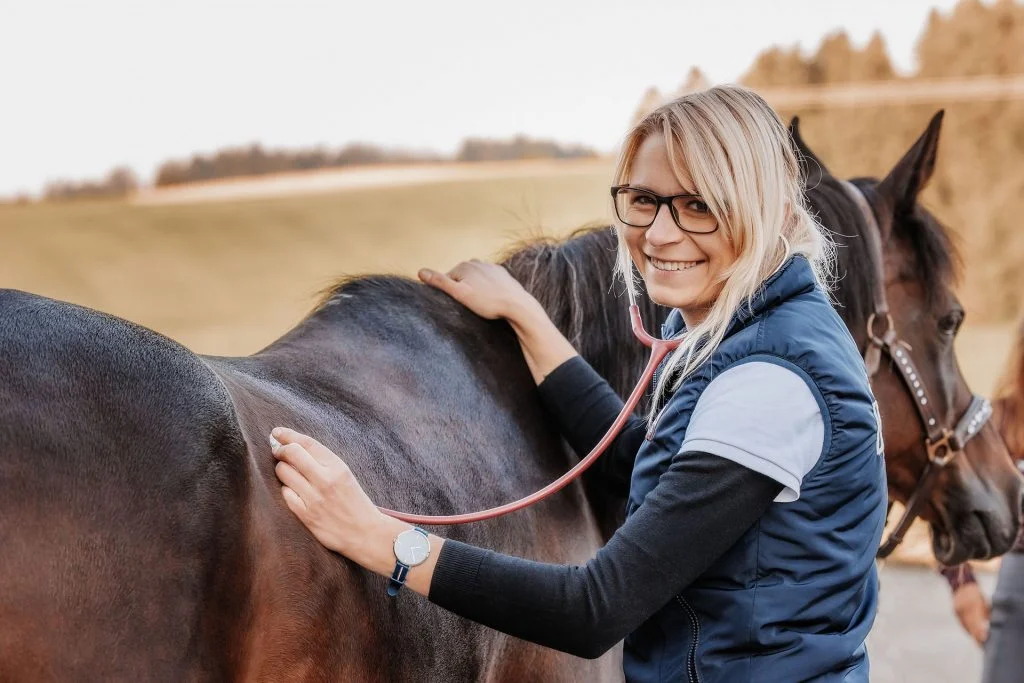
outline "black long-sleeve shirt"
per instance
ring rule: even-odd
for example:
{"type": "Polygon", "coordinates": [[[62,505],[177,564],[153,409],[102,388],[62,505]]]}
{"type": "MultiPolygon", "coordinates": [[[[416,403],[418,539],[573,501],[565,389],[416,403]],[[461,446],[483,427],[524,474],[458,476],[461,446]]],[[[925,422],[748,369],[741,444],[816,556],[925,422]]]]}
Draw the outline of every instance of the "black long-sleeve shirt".
{"type": "MultiPolygon", "coordinates": [[[[451,540],[444,542],[433,576],[429,599],[449,611],[517,637],[584,657],[597,657],[615,645],[698,577],[759,518],[784,487],[775,480],[717,455],[700,452],[679,453],[640,507],[591,560],[580,566],[549,564],[504,555],[451,540]]],[[[606,431],[622,407],[622,401],[584,360],[575,356],[551,373],[540,385],[541,396],[571,446],[581,455],[586,454],[606,431]]],[[[634,417],[594,467],[615,491],[628,490],[629,474],[645,432],[643,423],[634,417]]]]}
{"type": "MultiPolygon", "coordinates": [[[[543,406],[555,421],[567,442],[581,458],[588,454],[605,434],[623,407],[624,401],[605,380],[581,357],[575,356],[562,364],[550,373],[538,387],[543,406]]],[[[647,427],[644,421],[631,414],[618,436],[588,471],[600,477],[615,496],[624,497],[628,494],[631,474],[637,453],[644,441],[647,427]]]]}

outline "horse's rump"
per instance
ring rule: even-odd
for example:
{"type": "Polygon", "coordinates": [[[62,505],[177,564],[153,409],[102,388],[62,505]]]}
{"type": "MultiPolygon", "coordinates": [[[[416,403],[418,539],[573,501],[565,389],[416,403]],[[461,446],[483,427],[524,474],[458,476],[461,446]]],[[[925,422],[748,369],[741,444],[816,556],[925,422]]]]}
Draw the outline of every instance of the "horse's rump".
{"type": "Polygon", "coordinates": [[[224,678],[239,650],[232,621],[242,618],[247,585],[244,512],[248,493],[245,452],[225,390],[197,357],[182,347],[144,328],[83,308],[9,290],[0,290],[0,529],[0,681],[193,679],[224,678]]]}

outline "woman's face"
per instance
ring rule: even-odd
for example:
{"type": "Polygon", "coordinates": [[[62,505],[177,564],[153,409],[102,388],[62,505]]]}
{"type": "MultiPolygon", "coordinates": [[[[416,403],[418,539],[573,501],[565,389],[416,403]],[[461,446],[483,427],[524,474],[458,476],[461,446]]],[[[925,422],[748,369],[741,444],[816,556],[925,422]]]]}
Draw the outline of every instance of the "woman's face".
{"type": "MultiPolygon", "coordinates": [[[[706,233],[716,227],[716,220],[700,200],[688,200],[687,211],[678,211],[680,223],[689,229],[705,232],[701,234],[686,232],[677,226],[667,205],[661,205],[653,223],[648,228],[622,227],[632,260],[643,278],[650,298],[659,304],[680,309],[688,328],[700,323],[721,291],[720,275],[736,260],[735,250],[722,228],[706,233]]],[[[663,196],[698,192],[687,168],[682,167],[678,179],[671,167],[663,135],[651,134],[643,141],[634,157],[629,178],[629,186],[645,189],[663,196]]]]}

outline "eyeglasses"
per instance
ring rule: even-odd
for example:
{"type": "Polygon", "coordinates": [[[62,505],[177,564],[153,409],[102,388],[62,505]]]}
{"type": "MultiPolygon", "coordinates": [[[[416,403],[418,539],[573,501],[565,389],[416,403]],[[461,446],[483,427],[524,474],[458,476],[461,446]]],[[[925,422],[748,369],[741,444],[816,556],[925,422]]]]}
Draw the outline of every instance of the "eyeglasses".
{"type": "Polygon", "coordinates": [[[697,234],[707,234],[718,230],[718,222],[699,194],[687,193],[670,196],[662,196],[648,190],[622,185],[617,185],[610,188],[614,203],[616,215],[621,222],[630,227],[647,228],[653,224],[662,205],[668,205],[672,217],[677,226],[685,232],[697,234]],[[685,218],[686,225],[682,224],[685,218]]]}

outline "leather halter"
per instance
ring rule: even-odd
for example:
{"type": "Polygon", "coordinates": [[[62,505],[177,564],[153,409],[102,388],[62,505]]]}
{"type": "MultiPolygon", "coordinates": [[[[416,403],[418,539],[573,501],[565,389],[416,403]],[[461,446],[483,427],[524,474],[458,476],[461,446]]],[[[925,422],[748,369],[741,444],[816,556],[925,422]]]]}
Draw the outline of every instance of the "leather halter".
{"type": "Polygon", "coordinates": [[[898,371],[915,405],[923,427],[928,462],[906,504],[903,515],[887,540],[882,544],[877,553],[878,558],[887,558],[903,540],[905,534],[924,506],[940,474],[964,449],[968,441],[978,434],[993,413],[990,403],[982,397],[974,394],[967,409],[952,430],[938,419],[920,374],[911,356],[911,347],[898,337],[886,297],[881,231],[874,213],[864,194],[854,185],[846,181],[839,181],[844,190],[860,209],[868,228],[864,236],[870,249],[873,273],[873,311],[867,321],[867,347],[864,352],[865,365],[869,380],[873,380],[879,369],[883,352],[888,355],[898,371]],[[885,322],[880,334],[874,330],[879,322],[885,322]]]}

